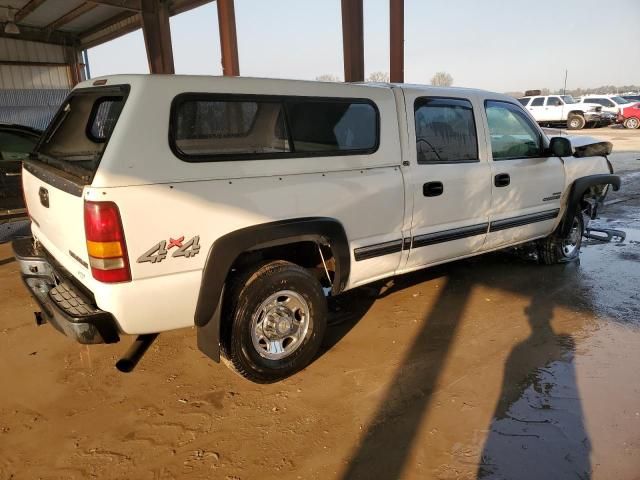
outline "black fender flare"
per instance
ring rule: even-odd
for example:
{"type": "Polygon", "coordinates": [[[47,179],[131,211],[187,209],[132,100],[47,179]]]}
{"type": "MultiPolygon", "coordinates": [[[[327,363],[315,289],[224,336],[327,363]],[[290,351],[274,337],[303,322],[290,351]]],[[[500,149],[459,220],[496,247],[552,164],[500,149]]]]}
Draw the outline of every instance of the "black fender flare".
{"type": "Polygon", "coordinates": [[[198,348],[212,359],[219,361],[220,316],[224,286],[231,267],[240,254],[258,249],[304,241],[314,241],[331,247],[335,261],[335,276],[332,289],[334,295],[345,289],[350,273],[350,256],[349,245],[344,227],[338,220],[326,217],[302,217],[254,225],[231,232],[216,239],[210,249],[204,267],[194,318],[195,324],[198,328],[198,348]]]}
{"type": "Polygon", "coordinates": [[[562,237],[568,234],[571,227],[571,221],[581,207],[580,202],[588,188],[595,185],[603,185],[608,184],[612,186],[615,192],[619,190],[621,183],[620,176],[609,174],[598,174],[596,175],[591,175],[579,178],[574,181],[571,188],[567,202],[567,206],[563,220],[560,225],[559,234],[562,237]]]}

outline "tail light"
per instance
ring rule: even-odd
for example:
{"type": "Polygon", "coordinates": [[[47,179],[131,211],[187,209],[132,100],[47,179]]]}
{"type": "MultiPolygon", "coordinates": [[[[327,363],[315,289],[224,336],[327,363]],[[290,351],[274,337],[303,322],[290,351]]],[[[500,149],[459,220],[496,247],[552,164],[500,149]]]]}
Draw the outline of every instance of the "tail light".
{"type": "Polygon", "coordinates": [[[126,282],[131,280],[131,276],[123,228],[118,208],[114,202],[99,202],[85,201],[84,208],[84,219],[87,248],[92,274],[95,279],[107,283],[126,282]]]}

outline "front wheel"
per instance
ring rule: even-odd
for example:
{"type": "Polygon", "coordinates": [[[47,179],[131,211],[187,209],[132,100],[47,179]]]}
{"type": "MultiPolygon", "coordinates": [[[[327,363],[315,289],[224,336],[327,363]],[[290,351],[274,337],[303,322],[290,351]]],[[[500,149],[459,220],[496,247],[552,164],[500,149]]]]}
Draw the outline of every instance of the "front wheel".
{"type": "Polygon", "coordinates": [[[548,265],[569,262],[578,259],[584,232],[584,221],[582,212],[578,212],[572,220],[570,229],[568,234],[563,237],[561,237],[555,233],[539,241],[538,246],[538,251],[541,262],[548,265]]]}
{"type": "Polygon", "coordinates": [[[271,261],[255,267],[236,278],[235,285],[231,290],[228,305],[225,311],[226,328],[223,328],[222,343],[222,352],[228,366],[244,377],[257,383],[270,383],[284,379],[308,365],[318,351],[326,328],[327,316],[327,305],[320,282],[306,269],[287,261],[271,261]]]}
{"type": "Polygon", "coordinates": [[[585,125],[586,122],[584,117],[581,115],[574,114],[569,116],[567,121],[567,125],[568,129],[573,130],[577,130],[582,129],[585,125]]]}

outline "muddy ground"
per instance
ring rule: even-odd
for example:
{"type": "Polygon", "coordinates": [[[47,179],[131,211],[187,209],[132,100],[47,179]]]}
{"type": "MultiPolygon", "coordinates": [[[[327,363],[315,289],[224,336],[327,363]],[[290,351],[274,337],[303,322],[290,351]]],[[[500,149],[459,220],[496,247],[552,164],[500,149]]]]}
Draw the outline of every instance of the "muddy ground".
{"type": "Polygon", "coordinates": [[[627,231],[625,243],[586,243],[580,263],[549,268],[505,251],[416,273],[357,290],[342,298],[323,352],[306,370],[283,382],[267,386],[254,385],[204,358],[195,345],[195,332],[189,329],[161,335],[133,374],[121,374],[113,366],[130,341],[110,346],[82,347],[47,326],[35,327],[32,312],[37,308],[22,286],[9,246],[0,244],[0,479],[170,478],[247,479],[414,479],[527,478],[632,480],[640,478],[640,131],[601,129],[586,133],[621,141],[614,163],[624,176],[624,190],[614,195],[598,223],[627,231]]]}

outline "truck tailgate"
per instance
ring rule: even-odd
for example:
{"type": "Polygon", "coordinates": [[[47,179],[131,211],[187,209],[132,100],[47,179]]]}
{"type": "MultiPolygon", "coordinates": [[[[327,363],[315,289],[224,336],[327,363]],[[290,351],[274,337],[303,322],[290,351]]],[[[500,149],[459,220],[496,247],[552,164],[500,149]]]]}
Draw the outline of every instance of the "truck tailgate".
{"type": "Polygon", "coordinates": [[[25,161],[25,168],[23,172],[23,188],[29,214],[32,221],[32,231],[34,235],[40,242],[54,257],[60,264],[84,284],[91,279],[88,263],[84,228],[83,197],[79,186],[74,187],[77,191],[71,192],[69,181],[62,176],[62,172],[57,174],[45,165],[36,165],[25,161]]]}

